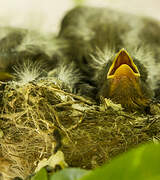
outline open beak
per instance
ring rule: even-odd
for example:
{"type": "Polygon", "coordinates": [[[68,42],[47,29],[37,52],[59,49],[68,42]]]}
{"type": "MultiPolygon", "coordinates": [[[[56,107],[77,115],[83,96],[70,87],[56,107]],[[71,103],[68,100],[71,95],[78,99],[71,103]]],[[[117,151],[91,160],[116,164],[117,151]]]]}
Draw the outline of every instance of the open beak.
{"type": "Polygon", "coordinates": [[[133,60],[125,49],[121,49],[117,54],[107,74],[107,79],[111,79],[118,76],[121,77],[121,76],[136,77],[140,77],[140,75],[139,71],[137,67],[134,63],[133,60]]]}
{"type": "Polygon", "coordinates": [[[100,92],[100,96],[111,99],[114,102],[120,104],[128,111],[132,111],[136,109],[139,109],[144,110],[148,105],[150,100],[150,96],[148,92],[149,92],[142,80],[140,78],[140,73],[136,65],[131,57],[125,49],[121,49],[117,54],[113,61],[112,65],[110,67],[106,77],[107,81],[103,84],[100,92]]]}

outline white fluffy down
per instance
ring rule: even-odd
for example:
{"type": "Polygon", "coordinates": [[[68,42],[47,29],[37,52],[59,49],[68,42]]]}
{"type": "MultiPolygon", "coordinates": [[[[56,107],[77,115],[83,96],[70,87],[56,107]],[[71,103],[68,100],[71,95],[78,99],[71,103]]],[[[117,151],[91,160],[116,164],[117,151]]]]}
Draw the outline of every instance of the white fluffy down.
{"type": "Polygon", "coordinates": [[[74,88],[76,83],[80,82],[80,81],[82,77],[81,73],[80,72],[78,68],[77,70],[77,68],[73,62],[69,64],[63,63],[59,65],[59,66],[48,73],[48,76],[51,77],[55,78],[59,80],[72,89],[71,90],[72,92],[74,88]]]}
{"type": "Polygon", "coordinates": [[[36,62],[32,62],[28,60],[28,61],[23,62],[22,64],[18,64],[18,65],[14,67],[15,72],[14,75],[17,80],[18,81],[14,81],[20,85],[24,85],[32,81],[33,81],[39,77],[43,72],[43,64],[36,62]]]}

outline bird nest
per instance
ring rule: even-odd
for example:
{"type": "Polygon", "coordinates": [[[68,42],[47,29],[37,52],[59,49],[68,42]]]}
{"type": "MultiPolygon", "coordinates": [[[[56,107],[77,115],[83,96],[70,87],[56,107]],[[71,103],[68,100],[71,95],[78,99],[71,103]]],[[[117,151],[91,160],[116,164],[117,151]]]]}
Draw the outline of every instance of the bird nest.
{"type": "Polygon", "coordinates": [[[87,169],[92,169],[110,160],[117,155],[141,143],[149,141],[156,141],[160,136],[160,105],[153,103],[150,106],[150,114],[146,114],[130,113],[124,112],[121,106],[113,103],[107,99],[104,100],[101,105],[97,105],[95,102],[80,96],[70,93],[67,88],[62,88],[61,82],[56,82],[49,79],[43,79],[28,83],[22,86],[14,82],[8,83],[1,83],[0,94],[1,101],[0,102],[1,109],[0,120],[0,172],[5,174],[6,179],[17,176],[24,177],[34,172],[34,170],[39,162],[44,158],[48,158],[53,154],[53,150],[58,144],[62,144],[59,148],[64,154],[65,160],[70,167],[79,167],[87,169]],[[57,138],[53,135],[54,129],[58,129],[62,137],[62,142],[57,142],[57,138]]]}

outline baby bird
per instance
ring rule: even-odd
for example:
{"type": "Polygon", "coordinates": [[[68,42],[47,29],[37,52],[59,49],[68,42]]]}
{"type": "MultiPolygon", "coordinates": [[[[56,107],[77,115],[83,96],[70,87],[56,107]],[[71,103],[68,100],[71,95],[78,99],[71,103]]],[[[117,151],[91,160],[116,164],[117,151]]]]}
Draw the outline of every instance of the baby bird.
{"type": "MultiPolygon", "coordinates": [[[[158,87],[158,83],[160,79],[160,38],[159,34],[160,30],[160,23],[153,19],[129,14],[106,8],[86,7],[77,7],[70,11],[69,11],[63,19],[61,24],[61,28],[58,37],[68,42],[68,46],[64,51],[65,56],[68,57],[68,61],[74,61],[81,70],[89,83],[97,88],[96,97],[101,98],[110,98],[113,102],[121,104],[125,109],[130,111],[135,110],[144,110],[148,105],[150,101],[154,96],[154,92],[158,87]]],[[[86,94],[88,94],[86,89],[86,94]]]]}
{"type": "Polygon", "coordinates": [[[5,27],[0,27],[0,79],[1,81],[5,81],[13,79],[15,74],[19,76],[19,75],[23,75],[28,72],[29,77],[30,75],[29,70],[32,70],[31,71],[35,69],[37,72],[36,68],[40,69],[40,67],[42,67],[40,71],[44,71],[45,69],[49,71],[50,70],[54,67],[57,62],[56,58],[60,55],[58,50],[57,53],[54,52],[56,48],[53,39],[47,37],[49,36],[45,36],[37,32],[30,30],[21,28],[5,27]],[[54,54],[54,57],[52,57],[52,54],[54,54]],[[21,72],[25,70],[25,73],[21,72]],[[51,42],[52,39],[52,44],[51,42]]]}

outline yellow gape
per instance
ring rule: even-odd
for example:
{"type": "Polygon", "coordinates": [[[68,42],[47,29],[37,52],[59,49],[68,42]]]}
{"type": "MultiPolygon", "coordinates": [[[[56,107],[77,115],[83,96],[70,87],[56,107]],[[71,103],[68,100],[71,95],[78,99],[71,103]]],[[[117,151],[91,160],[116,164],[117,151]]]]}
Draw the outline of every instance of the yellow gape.
{"type": "Polygon", "coordinates": [[[107,94],[106,92],[106,97],[112,99],[114,102],[122,104],[122,106],[127,108],[129,110],[136,109],[140,109],[148,105],[148,100],[149,99],[144,96],[141,84],[139,71],[137,67],[134,63],[132,58],[129,55],[126,50],[122,49],[118,52],[118,53],[113,61],[112,65],[111,65],[107,74],[108,86],[109,87],[106,87],[107,94]]]}

